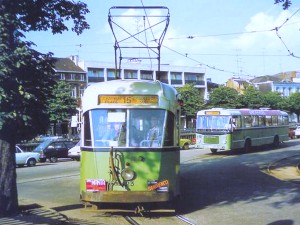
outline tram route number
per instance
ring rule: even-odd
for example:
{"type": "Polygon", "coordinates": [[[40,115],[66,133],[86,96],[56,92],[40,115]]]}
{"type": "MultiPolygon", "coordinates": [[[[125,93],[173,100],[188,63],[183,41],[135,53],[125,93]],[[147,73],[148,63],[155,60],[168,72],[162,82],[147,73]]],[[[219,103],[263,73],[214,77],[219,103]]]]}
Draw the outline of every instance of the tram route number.
{"type": "Polygon", "coordinates": [[[106,190],[106,181],[103,179],[87,179],[86,182],[86,191],[91,192],[107,191],[106,190]]]}
{"type": "Polygon", "coordinates": [[[168,186],[169,185],[169,181],[168,180],[165,180],[158,182],[149,186],[148,185],[148,190],[151,191],[155,190],[159,188],[168,186]]]}
{"type": "Polygon", "coordinates": [[[141,105],[154,105],[158,104],[158,96],[154,95],[99,95],[98,98],[98,103],[101,104],[122,104],[141,105]]]}

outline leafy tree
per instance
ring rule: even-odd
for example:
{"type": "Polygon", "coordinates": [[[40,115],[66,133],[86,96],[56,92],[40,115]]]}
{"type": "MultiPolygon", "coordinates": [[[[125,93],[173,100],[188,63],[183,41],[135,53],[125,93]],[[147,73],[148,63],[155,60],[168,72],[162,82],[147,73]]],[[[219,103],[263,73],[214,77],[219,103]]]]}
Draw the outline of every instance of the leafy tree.
{"type": "Polygon", "coordinates": [[[260,91],[256,89],[252,86],[248,86],[244,92],[244,94],[240,96],[240,102],[242,106],[242,108],[251,108],[256,109],[260,108],[265,107],[265,101],[264,94],[260,91]]]}
{"type": "Polygon", "coordinates": [[[264,107],[272,109],[287,109],[286,98],[282,97],[280,93],[276,92],[268,92],[264,94],[265,103],[264,107]]]}
{"type": "Polygon", "coordinates": [[[49,99],[48,104],[48,110],[50,117],[50,121],[56,125],[58,123],[69,122],[71,116],[75,114],[76,112],[76,103],[77,103],[76,99],[72,97],[70,93],[72,91],[71,87],[67,82],[63,81],[59,81],[56,86],[53,90],[52,95],[53,93],[53,98],[49,99]]]}
{"type": "Polygon", "coordinates": [[[207,108],[219,107],[220,108],[239,108],[239,101],[238,103],[239,96],[238,92],[235,89],[223,86],[221,86],[219,87],[214,89],[210,92],[209,96],[209,100],[206,105],[207,108]]]}
{"type": "Polygon", "coordinates": [[[298,92],[294,93],[292,93],[288,98],[289,106],[289,110],[291,113],[295,113],[297,116],[297,120],[299,123],[300,109],[300,93],[298,92]]]}
{"type": "Polygon", "coordinates": [[[0,0],[0,111],[0,203],[0,217],[17,213],[18,207],[15,162],[15,143],[22,139],[33,137],[45,130],[48,124],[47,111],[44,104],[51,95],[50,90],[53,84],[52,68],[52,64],[48,54],[44,55],[32,50],[33,43],[29,41],[25,41],[24,33],[30,31],[51,30],[53,34],[60,33],[69,29],[65,22],[70,19],[73,23],[72,30],[78,34],[89,27],[85,19],[85,14],[89,12],[85,3],[68,0],[41,0],[37,1],[29,0],[0,0]]]}
{"type": "Polygon", "coordinates": [[[183,114],[185,114],[187,118],[188,122],[191,118],[195,118],[196,116],[197,111],[203,109],[204,103],[203,97],[200,93],[198,89],[193,85],[195,84],[187,84],[182,87],[178,87],[176,88],[177,90],[181,95],[183,102],[184,103],[182,108],[183,114]]]}

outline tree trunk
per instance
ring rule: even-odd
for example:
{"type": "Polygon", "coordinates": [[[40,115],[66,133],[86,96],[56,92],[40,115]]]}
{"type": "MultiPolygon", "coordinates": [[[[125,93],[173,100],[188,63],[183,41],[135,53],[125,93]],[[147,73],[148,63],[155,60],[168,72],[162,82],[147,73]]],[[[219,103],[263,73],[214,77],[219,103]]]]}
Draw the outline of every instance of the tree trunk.
{"type": "Polygon", "coordinates": [[[13,215],[18,213],[18,198],[16,180],[16,173],[15,150],[15,145],[10,144],[5,141],[0,139],[0,157],[1,155],[0,162],[0,217],[8,216],[13,215]]]}

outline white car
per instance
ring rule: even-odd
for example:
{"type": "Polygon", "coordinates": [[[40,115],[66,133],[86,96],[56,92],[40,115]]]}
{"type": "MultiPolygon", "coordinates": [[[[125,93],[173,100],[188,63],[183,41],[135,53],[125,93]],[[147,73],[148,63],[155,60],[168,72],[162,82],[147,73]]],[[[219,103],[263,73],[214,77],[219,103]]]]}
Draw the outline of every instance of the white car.
{"type": "Polygon", "coordinates": [[[81,153],[80,144],[80,140],[75,146],[68,150],[68,157],[73,159],[74,160],[79,161],[80,159],[81,153]]]}
{"type": "Polygon", "coordinates": [[[24,167],[22,166],[27,165],[28,167],[35,166],[38,161],[39,161],[40,155],[39,153],[29,152],[25,152],[18,146],[16,146],[16,150],[15,154],[16,160],[16,165],[20,167],[24,167]]]}
{"type": "Polygon", "coordinates": [[[300,137],[300,126],[297,126],[294,132],[295,132],[295,136],[298,137],[300,137]]]}

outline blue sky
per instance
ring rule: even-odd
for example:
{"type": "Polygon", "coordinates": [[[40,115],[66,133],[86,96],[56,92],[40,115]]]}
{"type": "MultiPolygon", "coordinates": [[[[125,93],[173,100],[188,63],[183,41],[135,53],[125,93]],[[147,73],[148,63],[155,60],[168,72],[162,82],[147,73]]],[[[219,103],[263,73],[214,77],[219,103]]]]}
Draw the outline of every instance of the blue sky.
{"type": "MultiPolygon", "coordinates": [[[[293,0],[293,5],[288,11],[284,11],[281,5],[274,5],[274,0],[254,0],[250,1],[236,0],[166,0],[162,1],[152,0],[84,0],[88,5],[90,12],[86,17],[91,29],[85,31],[82,35],[78,36],[74,33],[70,32],[54,35],[48,32],[31,32],[26,35],[28,40],[32,41],[37,45],[36,49],[44,53],[53,52],[55,57],[67,57],[71,55],[79,55],[80,60],[91,60],[107,62],[114,62],[114,38],[108,23],[108,17],[109,9],[114,6],[164,6],[169,9],[170,21],[161,49],[161,64],[165,64],[177,66],[200,66],[205,72],[207,78],[211,78],[214,83],[223,83],[231,77],[251,78],[264,75],[271,75],[286,71],[300,70],[300,0],[293,0]],[[278,27],[277,32],[274,28],[278,27]]],[[[129,14],[126,10],[119,11],[111,10],[115,22],[132,33],[140,31],[149,24],[153,25],[158,19],[154,17],[145,22],[141,19],[124,17],[118,18],[114,16],[129,14]]],[[[155,28],[148,29],[148,33],[138,38],[144,38],[150,46],[152,40],[160,36],[164,26],[161,25],[155,28]]],[[[167,15],[163,9],[153,11],[147,11],[147,15],[167,15]]],[[[137,49],[133,52],[137,58],[146,54],[137,49]]],[[[141,60],[142,64],[157,64],[157,61],[141,60]]],[[[126,37],[119,31],[117,39],[119,41],[126,37]]],[[[129,46],[134,40],[128,40],[129,46]]]]}

